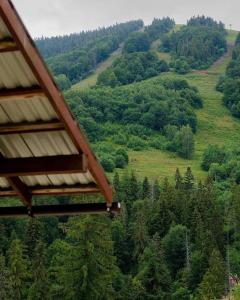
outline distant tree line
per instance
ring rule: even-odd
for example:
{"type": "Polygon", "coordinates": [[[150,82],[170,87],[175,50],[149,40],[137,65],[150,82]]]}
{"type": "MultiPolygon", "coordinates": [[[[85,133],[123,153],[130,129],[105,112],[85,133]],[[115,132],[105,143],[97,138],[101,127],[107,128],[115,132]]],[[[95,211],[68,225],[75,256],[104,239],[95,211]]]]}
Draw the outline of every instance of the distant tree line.
{"type": "Polygon", "coordinates": [[[217,85],[217,89],[218,91],[223,92],[223,98],[224,104],[228,107],[234,117],[240,118],[240,34],[239,34],[236,40],[234,50],[233,48],[232,58],[227,68],[225,76],[220,77],[219,81],[217,85]]]}
{"type": "MultiPolygon", "coordinates": [[[[209,67],[210,65],[227,51],[226,34],[223,23],[219,22],[219,23],[210,18],[206,18],[205,16],[197,16],[199,17],[194,17],[189,20],[186,26],[182,26],[179,30],[163,37],[161,46],[164,51],[170,52],[173,58],[177,62],[176,71],[185,69],[189,72],[190,67],[196,69],[204,69],[209,67]]],[[[184,71],[179,71],[179,73],[184,73],[184,71]]]]}
{"type": "Polygon", "coordinates": [[[118,24],[106,28],[102,28],[98,30],[86,32],[82,32],[78,34],[72,34],[67,36],[48,38],[43,38],[36,40],[37,45],[41,53],[46,57],[48,65],[55,76],[66,76],[68,80],[72,83],[79,81],[84,78],[92,72],[98,63],[99,63],[106,59],[113,51],[117,49],[122,42],[126,39],[131,32],[139,30],[143,25],[143,21],[141,20],[118,24]]]}

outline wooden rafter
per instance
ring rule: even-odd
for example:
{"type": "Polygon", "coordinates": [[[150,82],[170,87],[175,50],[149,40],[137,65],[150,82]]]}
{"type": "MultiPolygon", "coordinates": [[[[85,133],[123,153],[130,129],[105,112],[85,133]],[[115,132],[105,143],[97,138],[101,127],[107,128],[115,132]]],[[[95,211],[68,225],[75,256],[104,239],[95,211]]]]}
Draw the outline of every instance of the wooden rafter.
{"type": "Polygon", "coordinates": [[[27,99],[38,96],[44,96],[44,92],[42,90],[39,86],[35,86],[37,87],[24,88],[6,89],[4,89],[0,90],[0,101],[5,100],[12,100],[23,99],[27,99]]]}
{"type": "Polygon", "coordinates": [[[28,189],[28,187],[17,177],[8,177],[7,180],[13,189],[20,198],[23,204],[29,208],[31,208],[32,205],[31,200],[32,196],[28,189]]]}
{"type": "Polygon", "coordinates": [[[11,39],[7,39],[3,40],[0,40],[0,53],[3,53],[17,51],[18,49],[16,43],[11,39]]]}
{"type": "MultiPolygon", "coordinates": [[[[100,191],[99,187],[95,184],[93,183],[89,183],[91,184],[82,184],[72,185],[51,186],[40,186],[28,187],[29,194],[30,192],[32,196],[58,195],[75,195],[83,193],[83,194],[87,193],[91,194],[92,193],[99,193],[100,191]]],[[[15,197],[19,194],[13,190],[3,189],[1,190],[0,191],[0,196],[3,197],[15,197]]]]}
{"type": "Polygon", "coordinates": [[[25,123],[27,122],[22,123],[18,123],[12,124],[14,123],[8,124],[0,125],[0,135],[18,134],[25,133],[42,132],[49,131],[53,131],[64,130],[64,126],[60,121],[56,120],[56,121],[43,122],[25,123]]]}
{"type": "MultiPolygon", "coordinates": [[[[112,213],[116,212],[117,214],[120,210],[120,206],[119,203],[112,203],[111,208],[107,207],[105,203],[93,203],[89,204],[79,204],[57,205],[46,205],[36,206],[32,207],[32,214],[35,216],[59,216],[70,215],[89,214],[108,213],[112,213]]],[[[29,213],[25,207],[12,207],[8,208],[4,207],[5,208],[0,208],[0,217],[25,217],[29,213]]]]}
{"type": "Polygon", "coordinates": [[[86,173],[87,169],[86,159],[85,159],[84,155],[78,154],[80,155],[64,155],[56,156],[38,157],[16,158],[7,159],[5,158],[0,159],[0,177],[9,177],[28,176],[52,174],[58,174],[81,173],[86,173]]]}

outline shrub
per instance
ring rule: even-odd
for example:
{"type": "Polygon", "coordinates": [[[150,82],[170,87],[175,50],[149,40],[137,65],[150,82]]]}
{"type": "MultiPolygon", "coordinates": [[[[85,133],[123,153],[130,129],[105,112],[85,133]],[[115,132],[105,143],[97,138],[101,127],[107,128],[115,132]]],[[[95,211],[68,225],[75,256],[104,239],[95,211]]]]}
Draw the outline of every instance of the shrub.
{"type": "Polygon", "coordinates": [[[136,151],[140,151],[146,147],[146,143],[140,138],[139,137],[131,136],[131,138],[130,138],[128,143],[128,147],[136,151]]]}
{"type": "Polygon", "coordinates": [[[113,172],[115,168],[115,164],[112,158],[106,157],[102,157],[100,161],[102,166],[106,172],[113,172]]]}
{"type": "Polygon", "coordinates": [[[226,157],[226,153],[225,153],[224,149],[223,149],[216,145],[209,145],[205,150],[203,154],[203,158],[202,161],[201,166],[203,170],[208,171],[212,163],[216,163],[221,164],[223,163],[226,157]]]}

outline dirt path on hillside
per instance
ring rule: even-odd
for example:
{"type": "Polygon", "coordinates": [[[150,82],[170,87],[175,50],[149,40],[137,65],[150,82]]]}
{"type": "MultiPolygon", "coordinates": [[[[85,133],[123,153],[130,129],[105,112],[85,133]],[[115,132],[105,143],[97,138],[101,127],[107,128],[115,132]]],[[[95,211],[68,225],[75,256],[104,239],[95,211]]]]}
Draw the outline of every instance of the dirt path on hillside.
{"type": "MultiPolygon", "coordinates": [[[[233,42],[229,42],[228,45],[228,49],[226,53],[217,60],[211,65],[210,69],[214,69],[221,65],[225,60],[231,57],[234,46],[234,44],[233,42]]],[[[193,70],[192,73],[199,74],[215,75],[219,75],[219,72],[215,72],[208,69],[204,70],[193,70]]]]}

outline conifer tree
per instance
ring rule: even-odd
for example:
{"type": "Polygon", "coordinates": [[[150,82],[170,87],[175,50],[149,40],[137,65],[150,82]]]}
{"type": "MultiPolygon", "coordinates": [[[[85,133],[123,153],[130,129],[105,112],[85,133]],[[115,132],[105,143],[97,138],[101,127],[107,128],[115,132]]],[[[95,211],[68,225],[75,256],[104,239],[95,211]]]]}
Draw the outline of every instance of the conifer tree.
{"type": "Polygon", "coordinates": [[[101,216],[87,216],[81,219],[75,218],[69,221],[69,229],[67,234],[67,238],[69,246],[67,253],[63,253],[65,257],[64,262],[63,274],[59,274],[64,288],[64,300],[73,299],[79,299],[83,300],[94,299],[112,299],[114,293],[113,284],[113,278],[117,272],[117,268],[115,264],[115,258],[113,255],[113,243],[111,240],[110,227],[109,220],[101,216]]]}
{"type": "Polygon", "coordinates": [[[150,191],[150,185],[147,177],[145,177],[142,184],[142,199],[145,199],[149,197],[150,191]]]}
{"type": "Polygon", "coordinates": [[[36,218],[29,218],[28,225],[26,233],[25,243],[26,247],[27,253],[30,259],[32,259],[34,254],[34,251],[39,239],[41,239],[41,226],[40,221],[36,218]]]}
{"type": "Polygon", "coordinates": [[[175,178],[175,189],[181,189],[183,184],[183,179],[178,168],[176,169],[175,178]]]}
{"type": "Polygon", "coordinates": [[[153,199],[154,201],[158,201],[160,196],[160,186],[158,180],[156,180],[154,181],[153,190],[153,199]]]}
{"type": "Polygon", "coordinates": [[[169,272],[166,265],[164,256],[161,247],[159,235],[155,235],[153,239],[145,249],[141,259],[139,263],[139,273],[137,274],[137,278],[142,284],[145,289],[145,295],[144,299],[148,300],[153,299],[162,299],[166,300],[170,299],[170,290],[171,280],[169,272]]]}
{"type": "Polygon", "coordinates": [[[24,250],[22,242],[18,239],[14,239],[11,243],[10,248],[8,252],[8,263],[10,282],[11,287],[13,294],[14,299],[19,300],[25,299],[26,295],[27,283],[29,276],[28,271],[27,273],[28,265],[27,261],[24,257],[24,250]]]}
{"type": "Polygon", "coordinates": [[[214,249],[210,258],[209,263],[209,267],[203,278],[198,290],[198,299],[203,300],[212,299],[210,300],[219,299],[223,296],[225,288],[225,277],[226,279],[225,272],[226,274],[225,265],[223,259],[219,251],[215,249],[214,249]]]}
{"type": "Polygon", "coordinates": [[[9,300],[10,293],[9,286],[9,282],[8,284],[9,278],[8,273],[5,262],[5,258],[4,256],[0,254],[0,299],[3,300],[9,300]]]}
{"type": "Polygon", "coordinates": [[[45,247],[43,243],[42,242],[38,242],[35,248],[32,265],[33,280],[33,284],[30,288],[28,296],[28,300],[45,300],[49,299],[49,290],[48,275],[46,267],[45,247]]]}
{"type": "Polygon", "coordinates": [[[191,190],[193,188],[194,184],[194,177],[193,175],[190,167],[188,167],[186,172],[184,176],[184,186],[186,190],[191,190]]]}

